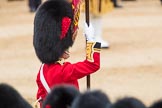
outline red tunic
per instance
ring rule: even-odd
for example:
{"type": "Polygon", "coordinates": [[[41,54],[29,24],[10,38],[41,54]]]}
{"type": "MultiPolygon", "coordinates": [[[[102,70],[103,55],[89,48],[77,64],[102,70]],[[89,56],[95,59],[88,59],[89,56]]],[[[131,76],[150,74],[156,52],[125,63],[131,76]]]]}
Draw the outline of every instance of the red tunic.
{"type": "MultiPolygon", "coordinates": [[[[49,87],[51,88],[59,84],[71,84],[79,88],[78,82],[78,78],[79,79],[92,73],[96,72],[100,67],[100,53],[96,51],[96,52],[91,53],[91,54],[93,61],[91,61],[87,60],[87,59],[82,62],[77,62],[79,63],[72,64],[68,62],[66,62],[62,65],[58,63],[50,64],[44,64],[43,70],[43,74],[46,81],[49,87]]],[[[38,86],[37,99],[41,97],[43,100],[46,97],[47,93],[47,92],[42,83],[40,79],[40,72],[39,70],[36,81],[38,86]]]]}

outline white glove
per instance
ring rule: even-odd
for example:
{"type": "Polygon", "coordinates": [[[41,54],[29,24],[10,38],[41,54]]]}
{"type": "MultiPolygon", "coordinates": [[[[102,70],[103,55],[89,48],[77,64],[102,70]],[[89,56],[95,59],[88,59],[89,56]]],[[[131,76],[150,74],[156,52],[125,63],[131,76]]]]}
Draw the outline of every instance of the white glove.
{"type": "Polygon", "coordinates": [[[87,41],[94,41],[94,29],[91,23],[90,22],[89,28],[86,22],[85,24],[84,31],[85,34],[84,34],[87,41]]]}

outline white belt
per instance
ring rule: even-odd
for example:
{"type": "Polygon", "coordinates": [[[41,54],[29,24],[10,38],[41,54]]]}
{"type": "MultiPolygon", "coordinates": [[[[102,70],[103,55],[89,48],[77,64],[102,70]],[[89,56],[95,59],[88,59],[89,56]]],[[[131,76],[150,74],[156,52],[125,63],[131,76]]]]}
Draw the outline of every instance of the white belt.
{"type": "Polygon", "coordinates": [[[44,64],[42,64],[40,71],[40,79],[44,87],[48,93],[51,91],[44,77],[43,70],[44,64]]]}

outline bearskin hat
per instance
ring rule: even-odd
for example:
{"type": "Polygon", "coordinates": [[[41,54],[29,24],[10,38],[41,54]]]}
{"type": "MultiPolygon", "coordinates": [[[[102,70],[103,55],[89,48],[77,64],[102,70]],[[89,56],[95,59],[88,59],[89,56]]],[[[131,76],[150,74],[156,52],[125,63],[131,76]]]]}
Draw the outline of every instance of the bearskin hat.
{"type": "Polygon", "coordinates": [[[6,84],[0,84],[0,108],[32,108],[32,107],[19,93],[12,87],[6,84]]]}
{"type": "Polygon", "coordinates": [[[66,0],[49,0],[45,2],[38,8],[38,9],[35,16],[34,23],[34,34],[33,43],[36,54],[39,59],[42,63],[48,63],[46,64],[53,63],[59,60],[60,57],[64,52],[66,50],[73,44],[72,36],[73,32],[73,13],[72,4],[70,3],[66,0]]]}
{"type": "Polygon", "coordinates": [[[69,105],[70,107],[72,103],[75,98],[79,95],[80,95],[79,91],[74,86],[66,85],[62,85],[54,87],[51,91],[47,96],[45,99],[45,101],[43,103],[43,108],[69,108],[69,105]]]}
{"type": "Polygon", "coordinates": [[[149,108],[162,108],[162,100],[157,100],[159,101],[154,102],[149,108]]]}
{"type": "Polygon", "coordinates": [[[106,94],[98,90],[94,91],[88,91],[82,94],[75,99],[71,107],[72,108],[110,108],[108,107],[112,104],[111,103],[109,99],[106,95],[106,94]]]}
{"type": "Polygon", "coordinates": [[[111,108],[146,108],[146,106],[139,100],[135,98],[131,97],[127,97],[120,99],[115,103],[113,104],[111,108]]]}

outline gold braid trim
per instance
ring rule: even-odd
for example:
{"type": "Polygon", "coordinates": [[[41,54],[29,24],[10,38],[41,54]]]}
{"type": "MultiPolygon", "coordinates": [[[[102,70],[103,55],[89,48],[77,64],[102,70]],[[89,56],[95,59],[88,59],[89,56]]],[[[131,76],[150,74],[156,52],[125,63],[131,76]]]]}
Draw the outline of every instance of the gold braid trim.
{"type": "Polygon", "coordinates": [[[96,43],[97,42],[87,42],[86,49],[86,59],[91,62],[94,62],[94,60],[93,56],[94,52],[98,52],[100,50],[96,48],[94,48],[94,47],[96,43]]]}
{"type": "Polygon", "coordinates": [[[94,48],[94,52],[100,52],[102,50],[99,48],[94,48]]]}

